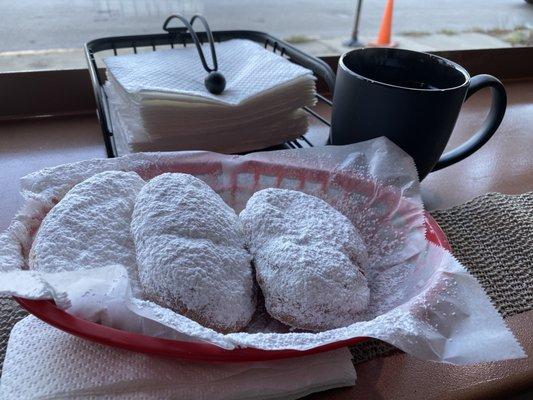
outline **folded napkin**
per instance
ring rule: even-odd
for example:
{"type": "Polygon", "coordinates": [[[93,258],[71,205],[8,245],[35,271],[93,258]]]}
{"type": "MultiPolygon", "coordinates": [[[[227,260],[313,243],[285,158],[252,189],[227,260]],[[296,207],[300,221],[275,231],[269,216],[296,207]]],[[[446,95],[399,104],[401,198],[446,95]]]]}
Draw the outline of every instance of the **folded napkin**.
{"type": "Polygon", "coordinates": [[[83,340],[52,327],[32,316],[28,316],[14,326],[9,341],[0,386],[0,398],[5,400],[16,399],[82,399],[171,399],[295,399],[315,392],[334,388],[354,385],[356,377],[349,350],[345,348],[329,352],[292,359],[265,362],[243,363],[202,363],[181,361],[176,359],[155,357],[113,348],[83,340]]]}
{"type": "Polygon", "coordinates": [[[277,144],[303,135],[307,129],[307,115],[300,108],[313,105],[315,101],[315,79],[311,71],[297,65],[251,41],[245,40],[231,40],[215,44],[219,68],[226,78],[227,83],[225,91],[219,95],[214,95],[205,90],[204,81],[207,73],[202,67],[195,46],[183,48],[105,58],[108,79],[104,89],[109,103],[113,129],[120,153],[156,150],[211,150],[228,153],[249,151],[277,144]]]}
{"type": "MultiPolygon", "coordinates": [[[[215,44],[219,69],[225,75],[227,83],[225,91],[220,95],[213,95],[205,89],[204,80],[207,73],[202,67],[197,50],[194,46],[183,48],[110,57],[104,60],[109,73],[117,80],[125,91],[139,100],[147,95],[152,96],[158,93],[166,93],[170,95],[191,95],[208,102],[236,105],[277,86],[303,76],[310,75],[311,71],[297,65],[249,40],[236,39],[215,44]]],[[[204,52],[208,54],[207,45],[204,45],[204,52]]]]}

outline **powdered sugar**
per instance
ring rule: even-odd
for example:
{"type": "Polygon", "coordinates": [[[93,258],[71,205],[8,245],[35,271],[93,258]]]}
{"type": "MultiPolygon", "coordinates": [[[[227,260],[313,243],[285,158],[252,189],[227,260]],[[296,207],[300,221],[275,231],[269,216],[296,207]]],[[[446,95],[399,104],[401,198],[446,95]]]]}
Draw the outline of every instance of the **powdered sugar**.
{"type": "MultiPolygon", "coordinates": [[[[352,145],[257,153],[241,156],[227,156],[205,152],[192,152],[137,154],[116,159],[90,160],[43,170],[24,178],[22,182],[26,203],[6,232],[0,236],[0,271],[16,269],[21,277],[38,271],[24,271],[25,249],[31,246],[33,232],[53,203],[62,198],[73,185],[103,170],[132,170],[146,180],[165,172],[189,172],[208,183],[234,209],[242,209],[254,192],[269,187],[296,189],[323,199],[346,216],[359,229],[375,263],[371,264],[377,273],[366,275],[371,287],[371,300],[362,320],[346,327],[315,333],[263,328],[269,323],[258,314],[248,332],[224,334],[205,327],[167,308],[131,297],[127,298],[127,306],[142,323],[138,332],[153,336],[192,341],[206,341],[227,349],[246,347],[269,350],[297,349],[304,350],[360,336],[379,338],[423,359],[458,363],[462,364],[523,357],[524,353],[474,278],[445,250],[427,244],[424,239],[423,211],[414,164],[410,158],[385,137],[352,145]],[[373,229],[363,230],[360,225],[364,222],[373,229]]],[[[0,272],[0,294],[27,296],[41,291],[26,291],[10,283],[12,277],[4,272],[0,272]]],[[[49,286],[49,277],[39,273],[39,279],[31,281],[43,287],[49,286]]],[[[129,325],[111,322],[116,329],[129,330],[129,325]]],[[[48,292],[38,298],[55,298],[56,294],[48,292]]],[[[101,316],[109,312],[108,306],[103,304],[101,316]]],[[[85,317],[80,306],[78,316],[85,317]]]]}
{"type": "Polygon", "coordinates": [[[208,185],[191,175],[166,173],[152,179],[140,192],[134,209],[131,227],[135,242],[140,278],[145,296],[159,304],[172,309],[209,327],[223,331],[234,331],[242,329],[250,320],[255,309],[251,262],[251,257],[244,247],[244,237],[237,215],[208,185]]]}
{"type": "Polygon", "coordinates": [[[255,193],[249,200],[245,209],[240,214],[250,250],[254,257],[257,280],[263,292],[267,311],[278,320],[297,328],[313,330],[324,330],[348,325],[356,319],[357,313],[366,308],[369,297],[367,281],[361,272],[367,263],[366,250],[359,233],[347,218],[319,198],[297,191],[282,189],[266,189],[255,193]]]}
{"type": "Polygon", "coordinates": [[[55,272],[97,268],[114,264],[120,264],[126,267],[135,288],[137,280],[137,272],[134,247],[130,231],[130,224],[135,198],[145,182],[134,172],[108,171],[97,174],[75,186],[45,217],[35,237],[29,256],[29,265],[31,269],[44,272],[55,272]]]}

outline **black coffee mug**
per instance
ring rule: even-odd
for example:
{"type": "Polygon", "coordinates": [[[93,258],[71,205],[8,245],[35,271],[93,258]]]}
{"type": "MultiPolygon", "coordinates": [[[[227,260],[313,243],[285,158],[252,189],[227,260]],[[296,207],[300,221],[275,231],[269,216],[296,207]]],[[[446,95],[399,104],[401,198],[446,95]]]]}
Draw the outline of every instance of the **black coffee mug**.
{"type": "Polygon", "coordinates": [[[335,86],[330,137],[330,144],[347,144],[385,136],[413,157],[421,180],[429,173],[453,164],[469,156],[486,143],[498,128],[504,116],[507,102],[505,89],[499,80],[489,75],[478,75],[471,78],[467,71],[459,65],[444,58],[425,53],[400,49],[378,48],[361,48],[340,56],[335,86]],[[489,114],[480,129],[473,137],[457,148],[442,155],[456,122],[463,102],[476,92],[486,86],[492,89],[492,103],[489,114]]]}

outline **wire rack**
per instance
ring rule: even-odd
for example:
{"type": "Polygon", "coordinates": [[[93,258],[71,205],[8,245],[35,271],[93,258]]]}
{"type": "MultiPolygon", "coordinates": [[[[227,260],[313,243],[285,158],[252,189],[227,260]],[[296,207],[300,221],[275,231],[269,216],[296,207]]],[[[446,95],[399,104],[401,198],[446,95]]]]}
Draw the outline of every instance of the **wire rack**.
{"type": "MultiPolygon", "coordinates": [[[[108,157],[117,157],[117,152],[113,135],[113,129],[110,119],[107,97],[103,87],[105,79],[97,64],[97,58],[103,54],[107,56],[132,53],[136,54],[141,51],[154,51],[192,44],[193,40],[186,28],[180,27],[176,28],[167,28],[165,33],[141,35],[110,37],[96,39],[86,43],[84,48],[96,101],[98,116],[108,157]]],[[[334,88],[335,76],[330,67],[323,61],[306,53],[283,41],[263,32],[243,30],[233,30],[229,31],[212,31],[215,43],[235,39],[247,39],[258,43],[292,62],[300,65],[313,71],[314,75],[328,87],[329,93],[333,93],[334,88]]],[[[314,146],[307,134],[297,139],[280,144],[277,148],[301,148],[314,146]]],[[[308,107],[303,108],[310,116],[326,127],[330,127],[330,122],[314,110],[308,107]]],[[[316,97],[319,103],[324,103],[326,107],[331,107],[331,101],[317,93],[316,97]]],[[[202,44],[208,40],[206,32],[197,32],[198,38],[202,44]]]]}

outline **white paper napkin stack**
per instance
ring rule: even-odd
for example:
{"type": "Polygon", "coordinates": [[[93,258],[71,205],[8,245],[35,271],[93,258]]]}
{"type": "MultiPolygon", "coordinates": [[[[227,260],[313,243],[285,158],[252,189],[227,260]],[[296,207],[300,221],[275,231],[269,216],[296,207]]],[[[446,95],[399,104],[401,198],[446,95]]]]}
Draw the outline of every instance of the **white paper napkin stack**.
{"type": "Polygon", "coordinates": [[[182,399],[295,399],[311,393],[338,387],[354,385],[356,377],[349,350],[345,348],[329,352],[299,358],[266,362],[215,364],[184,362],[176,359],[155,357],[113,348],[86,341],[58,330],[30,315],[15,325],[10,336],[0,386],[0,398],[5,400],[18,399],[182,399]]]}
{"type": "MultiPolygon", "coordinates": [[[[243,152],[275,145],[300,136],[307,131],[307,115],[300,107],[313,105],[315,101],[315,79],[312,72],[295,64],[251,41],[236,39],[215,44],[220,72],[225,76],[227,82],[225,91],[219,95],[210,94],[203,84],[207,73],[202,66],[195,46],[105,58],[108,80],[104,88],[109,100],[112,123],[119,153],[161,150],[209,150],[228,153],[243,152]]],[[[204,52],[210,65],[209,49],[205,44],[204,52]]]]}

